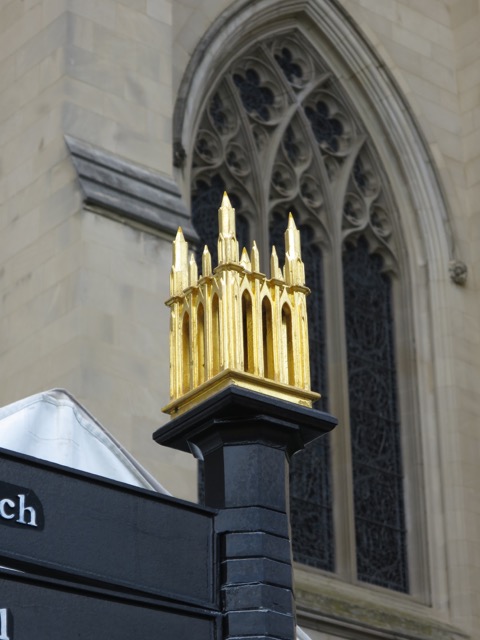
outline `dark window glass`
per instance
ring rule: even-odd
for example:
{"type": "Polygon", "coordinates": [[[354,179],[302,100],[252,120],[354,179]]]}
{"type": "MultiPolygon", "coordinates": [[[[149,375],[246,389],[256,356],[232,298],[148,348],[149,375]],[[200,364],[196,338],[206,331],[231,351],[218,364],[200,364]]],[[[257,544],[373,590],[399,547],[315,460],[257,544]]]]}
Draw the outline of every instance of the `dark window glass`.
{"type": "Polygon", "coordinates": [[[237,73],[233,74],[233,80],[239,91],[242,102],[244,107],[249,114],[257,115],[262,120],[267,122],[270,118],[270,114],[269,107],[274,104],[274,95],[271,89],[262,85],[260,77],[255,69],[249,68],[243,74],[237,73]]]}
{"type": "Polygon", "coordinates": [[[300,65],[295,62],[292,55],[291,51],[287,47],[283,47],[280,53],[275,54],[275,59],[283,71],[287,80],[291,83],[296,81],[302,79],[303,73],[300,65]]]}
{"type": "Polygon", "coordinates": [[[226,131],[228,122],[226,114],[225,114],[223,102],[218,94],[214,94],[210,104],[209,112],[213,123],[215,127],[220,133],[224,133],[226,131]]]}
{"type": "MultiPolygon", "coordinates": [[[[330,436],[324,436],[292,458],[290,469],[290,507],[292,530],[292,544],[294,559],[299,562],[325,570],[334,571],[334,546],[330,460],[330,436]]],[[[327,409],[327,385],[325,359],[325,335],[322,258],[321,251],[312,241],[311,229],[305,226],[300,228],[302,248],[302,258],[305,265],[307,286],[313,290],[307,301],[309,324],[310,361],[311,371],[311,386],[313,390],[322,392],[322,396],[317,408],[327,409]]],[[[287,215],[278,213],[274,215],[270,231],[270,244],[275,244],[280,263],[284,263],[284,234],[287,224],[287,215]]]]}
{"type": "MultiPolygon", "coordinates": [[[[231,67],[218,81],[200,121],[192,159],[192,221],[201,239],[197,251],[198,263],[205,243],[210,247],[213,267],[217,261],[217,219],[215,213],[226,189],[237,212],[237,236],[240,247],[252,248],[249,224],[256,215],[262,232],[266,216],[270,222],[270,241],[275,244],[281,265],[284,261],[284,239],[288,209],[292,210],[300,229],[307,284],[313,293],[308,298],[311,387],[323,395],[316,408],[337,411],[329,406],[326,355],[324,281],[322,252],[317,239],[330,237],[332,264],[341,249],[330,226],[330,206],[344,196],[342,231],[345,235],[374,233],[385,250],[396,252],[383,185],[376,167],[374,151],[369,142],[358,151],[363,128],[346,102],[333,75],[325,83],[326,64],[313,56],[308,47],[301,47],[297,33],[254,47],[231,67]],[[352,171],[347,183],[338,177],[341,166],[352,171]],[[298,90],[310,83],[317,88],[307,94],[298,90]],[[279,123],[285,128],[279,145],[279,123]],[[300,220],[312,221],[310,226],[301,226],[300,220]]],[[[367,242],[361,239],[345,247],[344,264],[348,378],[344,383],[349,394],[353,469],[341,457],[349,452],[339,451],[344,474],[353,474],[357,573],[360,581],[408,592],[407,557],[394,350],[391,281],[383,272],[382,258],[369,254],[367,242]]],[[[331,447],[328,435],[292,458],[290,482],[292,532],[294,559],[302,563],[333,572],[335,550],[332,503],[331,447]]],[[[202,496],[203,484],[201,469],[199,491],[202,496]]],[[[268,256],[262,256],[264,265],[268,265],[268,256]]]]}
{"type": "Polygon", "coordinates": [[[328,105],[324,101],[319,101],[313,106],[309,106],[305,107],[305,113],[309,120],[316,139],[319,144],[326,147],[331,151],[336,153],[339,149],[339,138],[343,133],[343,125],[337,118],[331,117],[328,105]]]}
{"type": "Polygon", "coordinates": [[[391,280],[382,270],[382,259],[376,255],[370,255],[366,240],[360,239],[357,245],[347,245],[343,259],[348,369],[356,541],[357,575],[359,580],[403,592],[408,592],[406,540],[400,434],[395,364],[391,280]]]}

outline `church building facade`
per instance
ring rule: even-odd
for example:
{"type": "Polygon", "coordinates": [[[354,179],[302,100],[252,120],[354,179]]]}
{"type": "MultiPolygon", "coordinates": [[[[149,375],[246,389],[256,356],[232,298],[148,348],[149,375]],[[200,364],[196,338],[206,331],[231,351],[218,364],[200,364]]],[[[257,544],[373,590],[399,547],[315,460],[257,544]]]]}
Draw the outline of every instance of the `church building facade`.
{"type": "Polygon", "coordinates": [[[202,477],[192,456],[153,445],[152,434],[168,418],[160,411],[169,401],[169,314],[171,247],[179,226],[200,267],[206,244],[217,266],[218,210],[225,190],[235,211],[238,245],[260,259],[254,270],[272,277],[286,263],[284,233],[293,218],[300,233],[308,306],[311,389],[322,396],[314,405],[338,417],[339,427],[291,460],[290,503],[298,622],[313,640],[400,638],[408,640],[480,639],[480,432],[480,43],[480,0],[40,0],[3,0],[0,11],[0,407],[50,388],[67,388],[159,482],[177,497],[201,501],[202,477]]]}

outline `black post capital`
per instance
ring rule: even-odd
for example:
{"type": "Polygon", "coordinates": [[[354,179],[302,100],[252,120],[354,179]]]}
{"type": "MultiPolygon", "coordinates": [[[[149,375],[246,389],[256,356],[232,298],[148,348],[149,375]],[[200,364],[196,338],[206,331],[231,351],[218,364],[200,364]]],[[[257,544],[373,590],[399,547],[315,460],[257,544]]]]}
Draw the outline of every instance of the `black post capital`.
{"type": "Polygon", "coordinates": [[[157,443],[183,451],[190,451],[204,462],[206,505],[220,510],[216,520],[216,529],[221,539],[221,563],[222,603],[226,621],[224,637],[237,640],[248,637],[288,640],[295,639],[295,621],[292,576],[292,563],[288,516],[288,464],[291,456],[317,438],[329,432],[338,421],[327,413],[235,386],[230,386],[156,430],[153,437],[157,443]]]}

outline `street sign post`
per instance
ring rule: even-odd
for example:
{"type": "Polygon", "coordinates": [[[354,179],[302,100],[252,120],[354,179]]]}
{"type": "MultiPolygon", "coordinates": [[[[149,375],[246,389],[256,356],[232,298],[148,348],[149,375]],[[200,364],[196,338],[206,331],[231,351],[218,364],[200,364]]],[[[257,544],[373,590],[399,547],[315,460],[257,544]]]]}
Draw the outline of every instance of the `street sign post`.
{"type": "Polygon", "coordinates": [[[100,589],[94,590],[70,583],[20,574],[7,570],[0,570],[0,640],[31,640],[35,638],[49,640],[66,640],[74,638],[93,640],[103,640],[110,638],[117,640],[130,640],[135,637],[144,640],[157,640],[161,638],[212,640],[218,637],[219,613],[162,602],[149,598],[119,593],[100,589]]]}
{"type": "Polygon", "coordinates": [[[215,542],[213,526],[215,511],[160,494],[115,482],[0,449],[0,563],[27,569],[34,565],[37,571],[51,575],[71,574],[84,583],[114,585],[197,605],[215,607],[215,542]]]}

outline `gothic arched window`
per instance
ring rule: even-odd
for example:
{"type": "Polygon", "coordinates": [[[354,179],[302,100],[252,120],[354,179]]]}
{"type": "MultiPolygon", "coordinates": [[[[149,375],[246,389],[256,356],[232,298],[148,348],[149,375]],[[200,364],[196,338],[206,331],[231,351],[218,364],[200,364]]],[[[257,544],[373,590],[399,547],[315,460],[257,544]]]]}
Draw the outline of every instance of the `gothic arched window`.
{"type": "Polygon", "coordinates": [[[401,447],[401,418],[398,403],[394,291],[402,277],[397,253],[402,243],[388,180],[378,161],[374,143],[342,88],[315,49],[296,31],[274,38],[266,38],[240,53],[211,89],[198,122],[190,170],[193,223],[203,243],[214,249],[217,230],[212,224],[212,214],[218,207],[225,189],[237,211],[238,242],[250,248],[250,239],[255,238],[263,256],[269,256],[269,245],[275,243],[280,260],[288,211],[292,211],[300,229],[307,284],[313,290],[309,300],[309,326],[312,388],[323,393],[319,406],[341,418],[337,431],[294,458],[291,467],[291,508],[294,557],[298,562],[364,582],[403,592],[409,592],[407,541],[401,447]]]}

